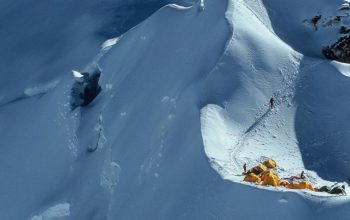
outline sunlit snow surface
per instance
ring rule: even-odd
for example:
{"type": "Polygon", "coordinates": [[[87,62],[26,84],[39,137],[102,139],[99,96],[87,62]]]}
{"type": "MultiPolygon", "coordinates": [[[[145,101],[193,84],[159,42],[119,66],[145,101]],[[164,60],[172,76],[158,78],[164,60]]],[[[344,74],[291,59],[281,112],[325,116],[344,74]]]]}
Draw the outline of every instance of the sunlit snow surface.
{"type": "MultiPolygon", "coordinates": [[[[228,19],[233,27],[233,35],[224,55],[220,60],[217,69],[212,70],[212,76],[228,70],[242,74],[236,77],[235,93],[221,106],[210,104],[201,109],[201,126],[204,148],[212,167],[225,179],[253,186],[257,185],[243,182],[243,164],[246,163],[248,168],[255,166],[267,159],[277,160],[278,166],[277,172],[281,178],[298,175],[305,170],[307,180],[317,187],[325,185],[333,186],[332,178],[321,178],[317,172],[321,169],[326,169],[328,158],[318,158],[305,156],[302,148],[311,148],[326,144],[336,145],[339,143],[326,143],[325,136],[332,136],[324,131],[314,135],[312,142],[306,144],[299,141],[298,132],[295,124],[297,115],[301,108],[307,110],[309,115],[313,112],[309,103],[302,103],[296,98],[300,90],[310,96],[309,86],[315,82],[310,81],[307,85],[299,82],[314,73],[327,72],[329,79],[337,78],[337,71],[348,77],[350,72],[349,64],[345,64],[334,61],[330,62],[314,59],[310,59],[307,66],[301,63],[309,59],[291,48],[277,36],[263,6],[256,1],[252,3],[241,1],[231,1],[231,10],[228,19]],[[271,96],[275,98],[276,106],[271,109],[268,102],[271,96]],[[322,69],[324,65],[334,66],[333,72],[322,69]],[[320,163],[316,170],[312,169],[311,163],[320,163]],[[249,18],[249,24],[244,23],[249,18]],[[304,161],[309,165],[306,167],[304,161]]],[[[336,120],[327,118],[327,113],[322,113],[326,115],[315,116],[319,121],[336,120]]],[[[317,196],[332,196],[324,193],[315,193],[305,190],[310,194],[317,196]]],[[[332,157],[333,163],[342,162],[341,157],[332,157]]],[[[349,163],[346,162],[341,169],[348,173],[349,163]]],[[[303,135],[313,133],[306,128],[302,128],[303,135]]],[[[337,111],[329,106],[321,106],[327,111],[337,111]]],[[[336,131],[340,134],[347,135],[348,129],[336,131]]],[[[287,190],[282,188],[260,187],[262,189],[287,190]]],[[[349,151],[345,149],[347,156],[349,159],[349,151]]],[[[346,182],[346,174],[341,182],[346,182]]],[[[307,116],[302,123],[307,123],[307,116]]],[[[339,170],[331,171],[327,171],[337,173],[339,170]]],[[[316,98],[313,102],[319,102],[316,98]]],[[[329,146],[331,152],[333,146],[329,146]]],[[[339,99],[337,96],[332,99],[339,99]]],[[[331,79],[328,83],[332,83],[331,79]]]]}
{"type": "Polygon", "coordinates": [[[342,74],[345,76],[350,77],[350,64],[338,62],[336,61],[332,61],[331,64],[333,66],[342,74]]]}
{"type": "MultiPolygon", "coordinates": [[[[332,185],[332,182],[323,180],[316,172],[305,167],[300,146],[305,143],[299,143],[295,125],[296,112],[298,108],[306,108],[296,100],[297,90],[307,89],[309,85],[299,86],[301,80],[312,71],[324,71],[318,68],[322,62],[327,63],[327,61],[315,60],[306,66],[302,66],[301,62],[308,59],[292,49],[275,34],[262,5],[254,4],[255,11],[252,7],[253,3],[246,3],[242,1],[231,1],[231,11],[229,19],[233,28],[233,35],[224,55],[219,62],[218,69],[213,71],[213,75],[221,71],[229,69],[244,76],[237,76],[236,91],[226,103],[221,107],[217,105],[209,104],[201,110],[201,127],[205,151],[213,168],[218,171],[223,178],[236,182],[243,183],[243,164],[247,162],[247,167],[252,167],[271,157],[278,162],[278,172],[281,177],[288,177],[297,175],[302,171],[306,172],[307,179],[316,186],[332,185]],[[268,105],[268,99],[273,96],[276,101],[276,106],[271,109],[268,105]],[[247,19],[251,20],[249,24],[243,24],[247,19]],[[224,62],[230,58],[233,62],[224,62]],[[242,44],[242,41],[247,41],[247,44],[242,44]],[[239,60],[245,63],[236,62],[239,60]]],[[[349,75],[349,65],[332,61],[331,65],[345,76],[349,75]]],[[[314,142],[302,147],[311,147],[323,138],[324,133],[320,133],[314,142]]],[[[331,79],[337,76],[328,75],[331,79]]],[[[316,195],[326,196],[322,194],[312,193],[316,195]]],[[[334,71],[328,74],[338,74],[334,71]]],[[[327,120],[325,117],[319,120],[327,120]]],[[[306,128],[303,132],[309,132],[306,128]]],[[[336,161],[340,158],[332,158],[336,161]]]]}

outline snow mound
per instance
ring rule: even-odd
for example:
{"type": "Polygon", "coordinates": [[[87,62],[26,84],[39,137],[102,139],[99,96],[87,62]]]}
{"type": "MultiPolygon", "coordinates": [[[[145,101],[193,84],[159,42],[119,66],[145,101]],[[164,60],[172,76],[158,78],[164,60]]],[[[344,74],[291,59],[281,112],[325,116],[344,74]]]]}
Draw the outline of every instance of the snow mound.
{"type": "Polygon", "coordinates": [[[190,8],[192,7],[190,6],[188,7],[179,5],[177,4],[169,4],[168,7],[179,10],[186,10],[190,8]]]}
{"type": "Polygon", "coordinates": [[[77,71],[73,70],[72,69],[72,73],[73,77],[77,78],[80,79],[78,78],[82,78],[85,76],[81,75],[83,74],[77,71]]]}
{"type": "Polygon", "coordinates": [[[101,48],[104,50],[108,49],[113,46],[117,44],[120,38],[116,37],[118,38],[114,38],[106,40],[102,45],[101,48]]]}
{"type": "Polygon", "coordinates": [[[38,215],[33,216],[30,220],[51,220],[58,219],[69,216],[70,214],[70,204],[68,203],[61,203],[47,209],[47,210],[42,213],[38,215]]]}
{"type": "Polygon", "coordinates": [[[331,65],[335,67],[340,73],[347,77],[350,77],[350,64],[340,62],[336,61],[331,61],[331,65]]]}
{"type": "Polygon", "coordinates": [[[29,97],[40,95],[44,94],[55,88],[59,83],[58,79],[49,83],[41,85],[36,86],[31,88],[27,88],[24,92],[25,95],[29,97]]]}

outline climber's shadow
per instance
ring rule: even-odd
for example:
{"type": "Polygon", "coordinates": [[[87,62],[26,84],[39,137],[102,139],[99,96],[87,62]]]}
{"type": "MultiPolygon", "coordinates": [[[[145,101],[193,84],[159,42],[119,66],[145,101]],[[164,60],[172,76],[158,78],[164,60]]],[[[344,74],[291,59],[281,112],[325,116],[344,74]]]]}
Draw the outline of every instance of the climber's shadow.
{"type": "Polygon", "coordinates": [[[273,109],[269,108],[266,112],[253,123],[245,132],[245,134],[248,133],[260,124],[262,120],[264,120],[268,115],[271,111],[273,109]]]}

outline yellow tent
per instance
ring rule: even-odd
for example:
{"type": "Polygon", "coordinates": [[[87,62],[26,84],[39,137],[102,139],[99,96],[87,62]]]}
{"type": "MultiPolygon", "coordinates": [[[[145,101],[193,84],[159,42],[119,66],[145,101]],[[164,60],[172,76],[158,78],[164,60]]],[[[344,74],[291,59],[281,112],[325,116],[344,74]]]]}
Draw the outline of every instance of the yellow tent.
{"type": "Polygon", "coordinates": [[[253,173],[249,173],[251,174],[247,174],[244,179],[244,181],[249,182],[255,182],[259,183],[261,180],[261,178],[257,175],[253,173]]]}
{"type": "Polygon", "coordinates": [[[290,183],[286,180],[283,179],[279,181],[279,186],[281,186],[288,187],[288,186],[290,183]]]}
{"type": "MultiPolygon", "coordinates": [[[[306,181],[294,182],[290,183],[290,182],[284,179],[280,180],[278,175],[273,169],[277,167],[277,163],[274,160],[270,159],[265,161],[261,164],[250,169],[246,174],[244,181],[249,182],[253,182],[258,183],[262,185],[281,186],[286,187],[290,189],[308,189],[312,191],[316,191],[313,187],[311,183],[306,181]]],[[[244,169],[245,167],[247,165],[244,165],[244,169]]]]}
{"type": "Polygon", "coordinates": [[[270,159],[265,161],[264,160],[263,165],[264,165],[268,168],[273,169],[277,167],[277,164],[274,160],[270,159]]]}
{"type": "Polygon", "coordinates": [[[264,165],[261,164],[252,168],[248,171],[248,175],[249,173],[253,173],[257,175],[258,175],[267,170],[267,167],[264,165]]]}
{"type": "Polygon", "coordinates": [[[266,185],[277,186],[279,185],[279,178],[277,174],[273,171],[272,170],[268,170],[264,172],[263,171],[261,179],[262,181],[262,185],[266,185]]]}
{"type": "Polygon", "coordinates": [[[294,189],[308,189],[312,191],[316,191],[313,187],[311,183],[306,181],[301,181],[303,182],[295,182],[288,185],[287,188],[294,189]]]}

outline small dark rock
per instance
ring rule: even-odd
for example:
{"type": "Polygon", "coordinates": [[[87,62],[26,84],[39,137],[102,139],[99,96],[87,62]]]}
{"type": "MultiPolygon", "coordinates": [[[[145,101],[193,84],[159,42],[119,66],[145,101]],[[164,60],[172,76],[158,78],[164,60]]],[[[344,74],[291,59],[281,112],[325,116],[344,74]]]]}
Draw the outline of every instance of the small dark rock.
{"type": "Polygon", "coordinates": [[[316,15],[318,16],[314,16],[311,20],[310,18],[310,23],[313,23],[311,24],[316,25],[321,18],[323,16],[319,15],[316,15]]]}
{"type": "Polygon", "coordinates": [[[339,21],[337,22],[341,21],[341,16],[337,16],[332,20],[337,21],[339,21]]]}
{"type": "Polygon", "coordinates": [[[344,26],[341,26],[339,30],[339,33],[344,34],[346,34],[350,32],[350,29],[344,26]]]}
{"type": "Polygon", "coordinates": [[[329,193],[331,190],[331,188],[327,186],[323,186],[316,191],[321,192],[325,192],[329,193]]]}
{"type": "Polygon", "coordinates": [[[344,184],[343,186],[336,186],[332,189],[331,190],[329,193],[332,194],[342,195],[346,195],[345,188],[344,184]]]}
{"type": "Polygon", "coordinates": [[[323,55],[328,59],[332,60],[336,60],[341,62],[350,63],[350,36],[345,36],[340,38],[339,38],[337,42],[330,46],[324,47],[322,50],[323,55]]]}
{"type": "Polygon", "coordinates": [[[324,27],[332,27],[338,25],[339,23],[342,19],[342,18],[341,16],[337,16],[327,21],[323,26],[324,27]]]}
{"type": "Polygon", "coordinates": [[[321,18],[323,16],[321,15],[318,15],[314,16],[311,20],[310,18],[309,22],[313,27],[314,25],[315,30],[317,31],[318,30],[317,25],[317,24],[321,18]]]}

